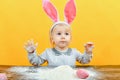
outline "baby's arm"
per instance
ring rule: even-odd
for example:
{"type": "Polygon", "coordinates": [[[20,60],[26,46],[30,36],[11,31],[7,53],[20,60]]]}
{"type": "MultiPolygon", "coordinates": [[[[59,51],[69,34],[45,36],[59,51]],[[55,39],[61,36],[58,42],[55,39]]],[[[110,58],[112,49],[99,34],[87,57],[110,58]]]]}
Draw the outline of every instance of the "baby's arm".
{"type": "Polygon", "coordinates": [[[80,63],[85,64],[89,63],[91,60],[93,55],[92,52],[93,47],[94,47],[92,42],[87,42],[85,45],[85,50],[84,54],[81,54],[78,50],[77,53],[77,59],[80,63]]]}
{"type": "Polygon", "coordinates": [[[38,44],[34,44],[33,40],[29,40],[25,45],[26,46],[24,46],[28,54],[28,58],[31,64],[35,66],[37,66],[45,62],[45,60],[39,56],[38,56],[36,52],[36,48],[38,44]]]}
{"type": "MultiPolygon", "coordinates": [[[[28,58],[31,64],[35,66],[39,66],[39,65],[44,63],[46,61],[44,59],[39,56],[38,56],[36,52],[32,53],[28,53],[28,58]]],[[[43,54],[44,54],[44,53],[43,52],[43,54]]]]}
{"type": "MultiPolygon", "coordinates": [[[[87,54],[86,52],[80,56],[77,57],[79,58],[77,58],[80,63],[85,64],[89,63],[91,60],[93,55],[91,54],[87,54]]],[[[79,54],[80,54],[80,53],[79,52],[79,54]]]]}

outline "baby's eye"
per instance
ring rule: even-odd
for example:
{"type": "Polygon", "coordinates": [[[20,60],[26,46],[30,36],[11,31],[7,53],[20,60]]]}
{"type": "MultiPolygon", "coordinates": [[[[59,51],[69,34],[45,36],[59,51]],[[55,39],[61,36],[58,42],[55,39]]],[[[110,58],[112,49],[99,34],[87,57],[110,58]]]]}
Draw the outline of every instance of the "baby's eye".
{"type": "Polygon", "coordinates": [[[69,35],[69,33],[65,33],[65,35],[69,35]]]}
{"type": "Polygon", "coordinates": [[[61,35],[61,33],[57,33],[57,35],[61,35]]]}

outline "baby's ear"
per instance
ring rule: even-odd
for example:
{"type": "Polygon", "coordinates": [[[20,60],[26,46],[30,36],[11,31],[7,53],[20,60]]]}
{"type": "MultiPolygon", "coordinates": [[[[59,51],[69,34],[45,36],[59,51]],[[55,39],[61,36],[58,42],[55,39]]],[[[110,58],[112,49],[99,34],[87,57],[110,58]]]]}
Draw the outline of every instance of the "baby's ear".
{"type": "Polygon", "coordinates": [[[72,34],[71,36],[71,42],[72,40],[72,34]]]}
{"type": "Polygon", "coordinates": [[[51,44],[53,42],[53,38],[51,34],[50,39],[51,44]]]}

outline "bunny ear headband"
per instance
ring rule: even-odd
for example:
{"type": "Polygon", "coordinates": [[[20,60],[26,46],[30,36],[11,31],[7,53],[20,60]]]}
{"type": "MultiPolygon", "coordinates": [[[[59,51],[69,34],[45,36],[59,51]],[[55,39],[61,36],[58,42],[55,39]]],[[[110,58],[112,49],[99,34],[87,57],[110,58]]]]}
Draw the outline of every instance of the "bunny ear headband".
{"type": "Polygon", "coordinates": [[[69,0],[66,5],[64,11],[65,21],[59,21],[58,13],[56,9],[52,3],[51,4],[50,0],[41,0],[43,1],[42,5],[43,3],[43,8],[47,15],[52,19],[54,23],[51,29],[52,30],[55,26],[56,25],[60,23],[63,23],[67,25],[71,25],[70,24],[74,19],[76,15],[76,8],[74,0],[69,0]]]}

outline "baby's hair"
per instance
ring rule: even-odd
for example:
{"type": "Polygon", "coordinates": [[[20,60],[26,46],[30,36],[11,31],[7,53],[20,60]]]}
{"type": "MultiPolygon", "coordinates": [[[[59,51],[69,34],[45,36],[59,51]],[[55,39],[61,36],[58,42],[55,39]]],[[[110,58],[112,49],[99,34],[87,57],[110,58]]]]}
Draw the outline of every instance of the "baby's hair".
{"type": "Polygon", "coordinates": [[[63,25],[70,27],[70,25],[64,22],[60,21],[58,22],[57,22],[54,24],[53,25],[50,30],[50,33],[52,33],[54,29],[57,25],[61,26],[65,26],[63,25]]]}
{"type": "Polygon", "coordinates": [[[67,24],[60,23],[55,25],[54,25],[52,29],[51,28],[51,33],[52,33],[54,29],[57,25],[62,26],[66,25],[67,24]]]}

